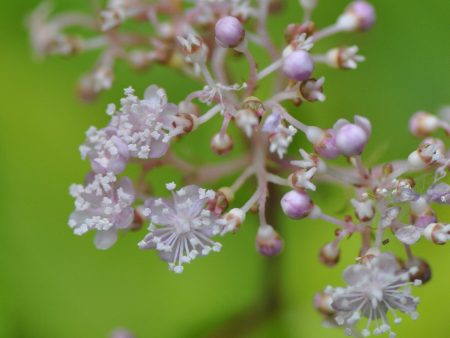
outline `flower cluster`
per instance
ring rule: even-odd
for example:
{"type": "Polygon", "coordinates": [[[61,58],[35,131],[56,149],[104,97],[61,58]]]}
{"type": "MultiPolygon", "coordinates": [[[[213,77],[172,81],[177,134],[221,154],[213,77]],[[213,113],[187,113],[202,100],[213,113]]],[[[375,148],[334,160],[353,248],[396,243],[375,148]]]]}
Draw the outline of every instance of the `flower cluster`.
{"type": "Polygon", "coordinates": [[[198,0],[183,4],[179,1],[110,0],[96,19],[76,12],[51,17],[48,4],[41,5],[28,19],[32,43],[38,55],[68,54],[94,49],[104,50],[93,71],[82,78],[80,89],[83,97],[90,99],[113,85],[115,61],[121,59],[142,71],[155,62],[177,69],[200,82],[179,103],[169,103],[164,89],[151,84],[141,99],[128,87],[118,107],[111,103],[106,110],[111,119],[103,129],[92,127],[86,133],[87,139],[80,149],[82,158],[89,160],[91,168],[84,185],[73,185],[70,192],[75,199],[75,212],[70,216],[69,225],[78,236],[96,229],[95,245],[104,250],[115,243],[119,230],[139,230],[143,224],[148,224],[148,232],[138,245],[140,249],[155,249],[173,272],[182,273],[185,264],[223,248],[213,238],[238,231],[252,212],[258,214],[259,226],[255,233],[256,248],[264,257],[281,253],[285,242],[277,231],[283,224],[268,224],[266,214],[275,208],[272,200],[268,209],[269,185],[286,191],[279,202],[283,214],[294,220],[321,220],[333,226],[329,233],[331,238],[319,251],[319,261],[330,267],[338,265],[342,243],[350,237],[362,239],[357,263],[344,269],[345,288],[328,287],[315,298],[315,305],[330,324],[343,327],[348,334],[354,334],[362,317],[367,317],[367,325],[360,331],[363,336],[386,333],[395,338],[388,317],[388,311],[399,324],[398,311],[416,318],[417,299],[412,296],[408,287],[428,282],[432,272],[426,261],[413,255],[412,246],[422,238],[440,246],[450,240],[450,225],[441,220],[436,204],[450,205],[450,186],[443,181],[450,165],[450,153],[436,134],[440,128],[450,135],[450,115],[448,107],[436,115],[421,111],[412,116],[408,126],[412,134],[424,140],[403,159],[368,167],[362,159],[373,132],[369,118],[357,115],[350,121],[341,118],[329,127],[309,125],[297,119],[296,106],[323,102],[326,98],[323,87],[326,78],[317,74],[316,65],[322,63],[338,69],[355,69],[364,58],[358,54],[358,46],[337,46],[322,54],[314,52],[315,46],[323,39],[340,32],[368,31],[375,22],[375,11],[371,4],[362,0],[352,1],[329,27],[317,28],[312,19],[317,0],[299,0],[304,16],[299,22],[288,24],[284,33],[286,44],[280,48],[273,43],[267,30],[268,15],[280,9],[267,0],[255,2],[244,0],[198,0]],[[245,153],[217,164],[199,165],[177,155],[171,148],[178,140],[186,138],[212,119],[218,119],[222,123],[210,140],[211,150],[223,157],[233,151],[234,140],[228,128],[233,124],[242,131],[241,136],[249,146],[245,153]],[[320,193],[320,182],[338,185],[355,193],[345,204],[347,215],[343,217],[330,215],[311,198],[311,190],[320,193]],[[174,182],[165,182],[170,198],[154,196],[146,175],[159,166],[173,166],[183,174],[186,185],[178,188],[174,182]],[[245,60],[249,71],[244,82],[235,82],[230,53],[245,60]],[[385,250],[389,231],[405,249],[407,260],[402,261],[385,250]],[[254,190],[245,203],[236,206],[234,196],[252,176],[256,182],[254,190]],[[126,20],[153,26],[153,36],[127,31],[122,25],[126,20]],[[214,191],[200,186],[215,182],[235,172],[239,173],[233,182],[214,191]],[[271,60],[265,67],[259,67],[251,50],[259,47],[267,52],[271,60]],[[78,25],[92,29],[96,34],[86,37],[69,35],[67,28],[78,25]],[[267,76],[273,77],[273,93],[262,96],[259,90],[267,76]],[[288,150],[298,134],[303,134],[307,141],[297,153],[288,150]],[[432,184],[416,186],[414,177],[418,174],[431,173],[432,184]],[[122,177],[128,166],[137,166],[142,173],[135,179],[122,177]],[[348,166],[337,165],[336,158],[346,158],[348,166]]]}

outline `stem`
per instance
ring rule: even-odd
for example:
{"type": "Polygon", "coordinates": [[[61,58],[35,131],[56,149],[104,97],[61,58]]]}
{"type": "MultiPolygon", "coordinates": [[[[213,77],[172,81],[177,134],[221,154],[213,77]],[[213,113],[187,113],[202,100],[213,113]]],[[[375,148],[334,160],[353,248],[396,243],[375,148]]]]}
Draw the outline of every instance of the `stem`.
{"type": "Polygon", "coordinates": [[[336,24],[334,24],[332,25],[322,29],[314,34],[313,37],[314,42],[316,42],[319,40],[342,31],[341,27],[336,24]]]}
{"type": "Polygon", "coordinates": [[[221,111],[222,107],[221,105],[216,105],[204,114],[199,117],[197,121],[199,123],[197,124],[202,124],[208,121],[221,111]]]}
{"type": "Polygon", "coordinates": [[[258,27],[258,34],[261,38],[263,44],[271,56],[272,60],[276,60],[278,58],[278,54],[277,50],[270,37],[267,30],[267,18],[270,4],[270,0],[259,0],[258,27]]]}
{"type": "Polygon", "coordinates": [[[238,50],[243,53],[247,60],[249,64],[250,73],[248,82],[247,83],[246,96],[250,96],[254,91],[255,90],[258,79],[257,70],[257,66],[253,56],[249,50],[248,48],[248,44],[244,41],[243,46],[238,50]]]}
{"type": "MultiPolygon", "coordinates": [[[[262,289],[258,295],[258,299],[252,304],[246,308],[230,317],[229,319],[222,323],[210,333],[204,336],[210,338],[243,338],[248,336],[266,322],[278,316],[282,308],[282,283],[281,256],[276,256],[272,257],[265,257],[261,258],[264,264],[261,278],[259,279],[262,289]]],[[[278,187],[271,185],[268,203],[272,205],[276,204],[281,199],[278,187]]],[[[276,208],[269,208],[267,215],[268,219],[271,224],[277,224],[280,222],[279,217],[279,213],[276,212],[276,208]]],[[[284,333],[279,332],[279,336],[284,336],[284,333]]],[[[281,228],[277,229],[279,233],[281,228]]]]}
{"type": "Polygon", "coordinates": [[[257,75],[258,80],[260,80],[269,75],[281,67],[283,63],[283,59],[278,59],[258,73],[258,77],[257,75]]]}
{"type": "Polygon", "coordinates": [[[242,173],[230,187],[230,188],[234,193],[238,191],[242,186],[255,172],[255,171],[253,166],[250,166],[242,173]]]}

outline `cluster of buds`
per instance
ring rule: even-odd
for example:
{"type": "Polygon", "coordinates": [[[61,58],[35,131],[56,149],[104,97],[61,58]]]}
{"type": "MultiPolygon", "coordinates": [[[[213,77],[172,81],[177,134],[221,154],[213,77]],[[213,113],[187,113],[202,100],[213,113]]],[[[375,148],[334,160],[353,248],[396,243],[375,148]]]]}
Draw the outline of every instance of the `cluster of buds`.
{"type": "Polygon", "coordinates": [[[91,127],[86,134],[87,140],[80,148],[82,157],[89,160],[91,168],[84,185],[73,185],[70,192],[75,199],[75,209],[68,222],[77,236],[95,230],[95,246],[105,250],[114,244],[122,232],[140,229],[143,224],[148,224],[148,231],[137,245],[144,250],[156,250],[172,272],[182,273],[186,265],[197,258],[222,250],[216,237],[238,232],[256,212],[259,226],[255,232],[256,249],[264,256],[278,255],[285,245],[279,232],[284,222],[269,225],[265,216],[278,204],[269,202],[269,185],[286,191],[279,202],[283,213],[292,220],[329,223],[331,237],[319,251],[319,261],[329,267],[338,265],[343,242],[350,238],[362,238],[358,261],[344,270],[345,288],[327,288],[316,296],[314,304],[330,325],[343,327],[348,334],[354,334],[362,317],[367,317],[367,326],[361,330],[362,336],[387,332],[395,337],[385,312],[392,312],[395,323],[399,323],[398,311],[408,314],[415,320],[418,299],[411,295],[408,285],[418,286],[430,280],[431,272],[428,262],[414,256],[411,248],[420,238],[441,246],[450,240],[450,227],[433,207],[437,204],[450,205],[450,186],[442,181],[450,166],[450,156],[443,141],[432,135],[440,128],[450,135],[450,113],[446,108],[437,116],[424,112],[414,114],[409,124],[412,135],[425,138],[404,160],[367,167],[362,158],[372,133],[371,121],[356,114],[352,122],[342,119],[325,128],[306,124],[298,119],[296,110],[287,107],[323,102],[326,98],[323,87],[325,78],[316,75],[316,63],[323,63],[338,69],[355,69],[364,58],[358,55],[358,47],[334,47],[324,54],[313,54],[314,47],[323,39],[339,32],[366,31],[375,23],[375,11],[371,4],[362,0],[352,1],[332,25],[322,28],[317,28],[312,19],[317,0],[300,0],[305,17],[298,22],[287,24],[285,31],[286,45],[280,48],[273,43],[267,31],[270,1],[259,1],[257,5],[245,0],[196,0],[185,6],[179,1],[110,0],[97,18],[75,13],[51,17],[48,5],[42,5],[29,17],[31,42],[39,55],[59,54],[66,55],[93,49],[104,50],[93,71],[82,78],[81,91],[84,97],[92,99],[100,92],[113,86],[115,61],[121,59],[142,70],[155,61],[176,69],[202,82],[178,103],[169,103],[165,90],[155,85],[148,86],[141,99],[131,87],[126,89],[118,107],[112,103],[105,109],[111,120],[101,129],[91,127]],[[235,151],[230,125],[237,126],[247,147],[244,152],[218,164],[199,165],[179,156],[172,150],[180,140],[188,138],[213,119],[222,122],[209,141],[213,153],[225,157],[235,151]],[[321,194],[320,182],[338,185],[355,193],[345,204],[347,214],[343,217],[333,215],[318,206],[310,196],[311,191],[321,194]],[[155,167],[174,166],[183,174],[183,183],[166,182],[167,196],[151,196],[152,187],[147,176],[155,167]],[[226,57],[232,54],[245,60],[249,72],[243,83],[233,83],[233,63],[226,57]],[[389,230],[406,250],[407,261],[403,262],[385,251],[389,230]],[[152,36],[126,31],[121,25],[129,20],[154,27],[152,36]],[[262,46],[272,60],[263,68],[259,68],[249,45],[262,46]],[[434,179],[429,187],[419,189],[411,175],[418,173],[434,173],[434,179]],[[75,25],[91,28],[97,34],[93,37],[69,36],[66,29],[75,25]],[[246,193],[242,188],[253,177],[256,185],[245,203],[236,206],[234,195],[246,193]],[[200,186],[220,181],[235,173],[235,181],[214,191],[200,186]],[[303,134],[308,143],[292,155],[288,150],[298,134],[303,134]],[[263,79],[271,74],[275,79],[272,93],[262,95],[263,79]],[[142,173],[136,180],[123,176],[127,166],[137,166],[142,173]],[[331,161],[340,157],[347,161],[347,166],[331,161]]]}

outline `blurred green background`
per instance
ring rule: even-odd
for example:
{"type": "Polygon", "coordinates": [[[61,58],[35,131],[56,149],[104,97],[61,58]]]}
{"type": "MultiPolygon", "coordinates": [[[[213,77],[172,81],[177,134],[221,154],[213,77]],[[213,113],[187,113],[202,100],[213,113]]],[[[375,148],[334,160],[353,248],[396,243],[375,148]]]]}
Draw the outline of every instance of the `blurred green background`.
{"type": "MultiPolygon", "coordinates": [[[[175,72],[156,67],[144,75],[135,74],[123,65],[119,65],[114,88],[92,105],[81,104],[76,98],[74,88],[77,78],[94,64],[95,54],[83,55],[72,59],[52,58],[42,63],[33,62],[24,26],[24,18],[39,2],[34,0],[4,1],[0,2],[0,238],[0,338],[94,338],[105,337],[115,327],[127,327],[140,338],[155,337],[171,338],[202,337],[218,325],[262,296],[263,291],[265,259],[254,251],[256,219],[252,217],[237,235],[224,238],[223,252],[195,261],[181,276],[170,273],[154,252],[139,251],[136,245],[145,232],[127,233],[109,252],[97,251],[92,244],[92,236],[75,237],[66,224],[74,203],[67,193],[71,182],[81,182],[89,165],[79,159],[78,146],[84,139],[84,131],[91,125],[103,126],[108,119],[103,110],[107,102],[118,102],[122,89],[131,84],[141,93],[147,85],[155,83],[167,89],[171,101],[178,102],[192,88],[193,82],[182,78],[175,72]]],[[[370,33],[340,35],[320,43],[319,51],[340,44],[357,44],[368,60],[356,71],[344,72],[318,67],[316,74],[325,74],[327,100],[324,104],[306,105],[294,113],[321,126],[329,126],[338,118],[361,114],[372,118],[374,133],[367,153],[376,155],[374,160],[388,160],[405,156],[419,143],[407,133],[407,120],[414,111],[422,109],[434,112],[442,105],[450,103],[450,2],[446,0],[405,0],[389,1],[373,0],[378,14],[377,26],[370,33]]],[[[265,321],[257,330],[244,337],[343,337],[343,331],[321,328],[321,317],[312,308],[313,294],[328,284],[342,285],[341,272],[357,253],[357,238],[344,243],[342,262],[333,270],[318,264],[317,249],[332,238],[332,227],[316,221],[292,222],[284,219],[276,227],[281,228],[287,245],[281,257],[282,310],[274,319],[265,321]]],[[[415,322],[406,319],[396,330],[400,337],[419,337],[448,338],[450,334],[448,317],[450,274],[450,252],[447,247],[439,247],[421,241],[414,251],[421,257],[426,257],[433,269],[433,281],[415,291],[422,301],[419,307],[420,319],[415,322]]],[[[200,160],[207,159],[208,140],[214,131],[203,129],[198,137],[179,145],[180,154],[200,160]],[[192,144],[201,151],[192,152],[192,144]]],[[[296,1],[289,0],[284,13],[270,19],[271,33],[281,37],[285,24],[297,21],[302,16],[296,1]]],[[[322,0],[314,18],[319,26],[332,23],[348,1],[322,0]]],[[[342,209],[342,191],[336,188],[320,187],[316,197],[325,210],[335,214],[342,209]]],[[[89,10],[91,2],[76,0],[55,0],[57,10],[72,9],[89,10]]],[[[149,181],[169,179],[172,171],[158,172],[149,176],[149,181]]],[[[448,221],[450,213],[441,207],[441,220],[448,221]]],[[[387,249],[396,251],[399,247],[393,245],[387,249]]]]}

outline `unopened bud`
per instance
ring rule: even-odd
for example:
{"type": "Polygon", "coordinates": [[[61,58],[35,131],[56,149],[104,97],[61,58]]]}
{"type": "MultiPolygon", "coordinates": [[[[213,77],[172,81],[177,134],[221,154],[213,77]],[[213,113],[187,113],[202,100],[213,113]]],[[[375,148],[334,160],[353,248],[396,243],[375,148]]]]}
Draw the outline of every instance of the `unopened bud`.
{"type": "Polygon", "coordinates": [[[410,281],[413,282],[416,280],[420,280],[423,284],[427,283],[431,278],[432,276],[432,272],[430,267],[428,263],[424,260],[417,257],[407,262],[406,267],[410,272],[410,281]]]}
{"type": "Polygon", "coordinates": [[[306,131],[306,135],[309,141],[313,144],[314,148],[319,155],[327,159],[334,159],[340,155],[340,151],[338,149],[336,145],[335,131],[333,129],[323,130],[319,128],[315,127],[308,127],[306,131]]]}
{"type": "Polygon", "coordinates": [[[242,129],[249,138],[252,135],[254,130],[256,129],[260,122],[260,116],[254,111],[250,109],[242,109],[238,110],[235,116],[235,120],[238,127],[242,129]]]}
{"type": "Polygon", "coordinates": [[[435,244],[442,245],[446,243],[450,238],[450,226],[449,224],[437,223],[432,223],[425,228],[424,233],[425,238],[435,243],[435,244]]]}
{"type": "Polygon", "coordinates": [[[409,128],[411,133],[415,136],[420,137],[424,137],[428,136],[433,132],[439,127],[439,119],[435,116],[429,113],[421,111],[422,112],[416,112],[411,118],[409,122],[409,128]]]}
{"type": "Polygon", "coordinates": [[[298,190],[292,190],[284,195],[281,200],[281,206],[284,213],[289,217],[293,219],[301,219],[306,217],[310,214],[314,207],[314,204],[306,192],[302,190],[296,191],[298,190]]]}
{"type": "Polygon", "coordinates": [[[373,200],[369,199],[367,195],[365,196],[364,196],[358,200],[354,199],[351,200],[351,204],[353,205],[355,212],[356,217],[362,222],[366,222],[371,220],[374,218],[375,214],[375,209],[374,205],[373,200]]]}
{"type": "Polygon", "coordinates": [[[361,154],[368,140],[368,135],[366,131],[360,125],[348,123],[341,126],[336,132],[336,146],[339,151],[343,154],[347,156],[355,156],[361,154]]]}
{"type": "Polygon", "coordinates": [[[226,16],[217,21],[215,28],[215,37],[216,43],[220,46],[224,48],[234,48],[238,46],[244,40],[245,36],[245,30],[242,24],[236,17],[230,16],[226,16]]]}
{"type": "Polygon", "coordinates": [[[180,113],[176,115],[174,120],[172,124],[174,128],[180,129],[183,132],[180,135],[188,134],[189,133],[196,129],[198,125],[198,121],[197,115],[180,113]]]}
{"type": "Polygon", "coordinates": [[[329,267],[331,267],[335,266],[338,262],[340,258],[340,250],[338,246],[333,244],[334,243],[328,243],[321,248],[319,252],[319,258],[320,262],[329,267]]]}
{"type": "Polygon", "coordinates": [[[234,198],[234,194],[233,193],[229,187],[221,187],[217,192],[217,193],[214,198],[208,201],[208,209],[216,215],[219,215],[223,213],[223,211],[227,209],[230,203],[233,199],[234,198]]]}
{"type": "Polygon", "coordinates": [[[222,133],[218,132],[220,133],[215,134],[211,140],[211,145],[210,143],[211,148],[215,153],[219,155],[223,155],[227,153],[233,149],[233,141],[229,134],[225,133],[222,133]]]}
{"type": "Polygon", "coordinates": [[[225,224],[224,231],[223,229],[222,234],[224,234],[230,232],[235,232],[239,230],[241,226],[245,219],[245,214],[243,210],[238,208],[233,208],[223,217],[225,224]]]}
{"type": "Polygon", "coordinates": [[[256,248],[262,255],[267,256],[273,256],[278,254],[282,250],[283,246],[283,241],[277,232],[273,228],[272,226],[268,225],[264,225],[259,227],[256,238],[256,248]]]}
{"type": "Polygon", "coordinates": [[[265,113],[265,109],[262,102],[259,98],[252,96],[250,96],[245,99],[243,103],[243,107],[244,109],[248,109],[252,111],[259,117],[260,117],[265,113]]]}
{"type": "Polygon", "coordinates": [[[309,53],[303,50],[296,50],[291,53],[286,57],[284,59],[282,67],[282,70],[285,76],[292,80],[300,82],[309,79],[314,69],[314,63],[309,53]]]}
{"type": "Polygon", "coordinates": [[[337,23],[340,28],[347,31],[351,31],[358,30],[363,31],[367,30],[371,28],[375,22],[376,17],[374,8],[371,4],[365,1],[361,0],[357,0],[349,4],[342,15],[338,19],[337,23]]]}

